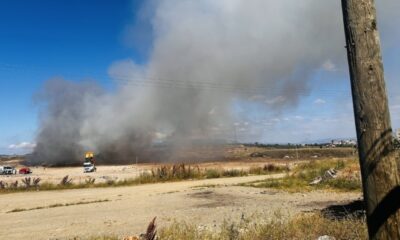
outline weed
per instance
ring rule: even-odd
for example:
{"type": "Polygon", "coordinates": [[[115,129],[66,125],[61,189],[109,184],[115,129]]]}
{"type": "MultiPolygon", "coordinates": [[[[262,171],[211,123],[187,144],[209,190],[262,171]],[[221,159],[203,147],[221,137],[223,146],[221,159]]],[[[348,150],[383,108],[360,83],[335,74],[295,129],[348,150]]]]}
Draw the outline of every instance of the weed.
{"type": "Polygon", "coordinates": [[[72,184],[72,178],[71,180],[67,174],[61,181],[59,185],[64,186],[72,184]]]}
{"type": "Polygon", "coordinates": [[[26,188],[30,188],[31,186],[31,178],[29,177],[25,177],[25,178],[21,180],[25,185],[26,188]]]}
{"type": "Polygon", "coordinates": [[[91,177],[90,177],[86,179],[85,180],[85,184],[89,185],[93,185],[94,184],[96,179],[91,177]]]}
{"type": "Polygon", "coordinates": [[[10,184],[10,188],[16,189],[17,187],[18,189],[18,180],[16,180],[16,181],[10,184]]]}
{"type": "Polygon", "coordinates": [[[38,188],[39,186],[39,184],[41,180],[41,178],[37,177],[39,178],[33,178],[33,179],[32,183],[35,188],[38,188]]]}

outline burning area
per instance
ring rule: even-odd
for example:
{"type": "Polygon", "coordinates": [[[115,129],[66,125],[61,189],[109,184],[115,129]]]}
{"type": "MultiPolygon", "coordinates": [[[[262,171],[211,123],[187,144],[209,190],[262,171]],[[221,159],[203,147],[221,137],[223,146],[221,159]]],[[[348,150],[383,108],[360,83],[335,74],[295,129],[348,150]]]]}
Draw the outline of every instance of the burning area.
{"type": "MultiPolygon", "coordinates": [[[[274,2],[259,0],[252,4],[242,1],[167,1],[161,0],[148,2],[143,6],[139,20],[151,24],[153,39],[146,63],[137,63],[130,59],[114,62],[109,69],[109,77],[114,80],[116,89],[112,91],[103,89],[94,82],[76,82],[59,78],[49,80],[36,98],[41,109],[39,130],[34,151],[27,161],[29,165],[71,165],[80,162],[84,151],[93,151],[100,155],[101,163],[114,164],[134,162],[136,157],[143,161],[173,161],[177,149],[192,149],[197,140],[212,146],[216,142],[232,142],[232,127],[236,120],[235,105],[238,101],[244,104],[249,104],[277,114],[284,109],[296,106],[301,95],[310,93],[310,75],[326,61],[337,62],[344,56],[343,40],[342,28],[340,11],[331,11],[340,7],[339,2],[329,1],[274,2]],[[161,142],[166,146],[162,151],[153,147],[161,142]]],[[[132,26],[132,36],[128,36],[134,41],[139,30],[132,26]]],[[[255,131],[254,140],[261,136],[255,131]]]]}
{"type": "MultiPolygon", "coordinates": [[[[77,163],[86,149],[103,155],[104,163],[126,163],[138,156],[153,162],[154,158],[147,155],[155,142],[168,142],[169,149],[161,155],[173,155],[176,148],[191,147],[194,138],[211,144],[217,139],[230,140],[234,116],[234,102],[238,100],[254,102],[252,96],[262,94],[264,108],[276,111],[297,105],[299,95],[294,93],[310,91],[307,84],[310,73],[319,67],[323,61],[344,55],[338,52],[343,35],[334,33],[340,29],[340,12],[331,11],[330,5],[337,8],[339,3],[322,3],[309,0],[301,3],[273,3],[259,0],[257,4],[247,4],[243,1],[204,1],[200,2],[164,1],[154,1],[150,11],[148,5],[142,9],[145,20],[151,22],[155,37],[147,64],[140,65],[129,59],[116,62],[109,69],[109,76],[116,81],[117,90],[111,93],[103,90],[93,82],[73,82],[61,79],[51,79],[37,97],[42,109],[36,147],[28,162],[32,164],[65,165],[77,163]],[[286,15],[277,17],[278,9],[286,9],[286,15]],[[298,31],[300,21],[302,32],[298,31]]],[[[163,156],[159,160],[169,161],[163,156]]]]}

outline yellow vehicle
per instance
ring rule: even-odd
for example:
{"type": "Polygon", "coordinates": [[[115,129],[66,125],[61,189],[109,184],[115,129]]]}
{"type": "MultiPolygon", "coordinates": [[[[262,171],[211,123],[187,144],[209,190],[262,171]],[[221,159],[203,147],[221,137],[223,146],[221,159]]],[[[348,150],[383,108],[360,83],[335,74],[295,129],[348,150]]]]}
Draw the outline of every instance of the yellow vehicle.
{"type": "Polygon", "coordinates": [[[94,153],[92,152],[86,152],[85,155],[85,160],[89,160],[94,158],[94,153]]]}
{"type": "Polygon", "coordinates": [[[92,152],[86,152],[85,155],[85,160],[83,164],[85,174],[86,173],[91,172],[95,172],[96,170],[95,164],[94,153],[92,152]]]}

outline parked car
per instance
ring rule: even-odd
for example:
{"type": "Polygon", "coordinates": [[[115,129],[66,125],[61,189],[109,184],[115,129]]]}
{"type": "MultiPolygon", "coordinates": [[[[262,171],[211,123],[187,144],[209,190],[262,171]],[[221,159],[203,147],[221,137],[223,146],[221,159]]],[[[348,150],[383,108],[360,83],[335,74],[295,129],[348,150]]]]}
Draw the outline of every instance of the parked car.
{"type": "Polygon", "coordinates": [[[10,166],[0,166],[0,174],[5,175],[9,175],[16,174],[17,172],[15,168],[10,166]]]}
{"type": "Polygon", "coordinates": [[[19,169],[19,174],[28,174],[32,173],[31,169],[27,167],[22,167],[24,168],[19,169]]]}

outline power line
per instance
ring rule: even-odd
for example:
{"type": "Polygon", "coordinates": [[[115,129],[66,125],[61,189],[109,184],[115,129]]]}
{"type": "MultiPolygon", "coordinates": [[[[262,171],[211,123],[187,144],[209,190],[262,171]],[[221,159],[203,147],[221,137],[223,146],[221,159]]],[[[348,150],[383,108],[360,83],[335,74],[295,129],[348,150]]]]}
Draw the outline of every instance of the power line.
{"type": "MultiPolygon", "coordinates": [[[[196,81],[186,80],[181,80],[161,77],[154,75],[146,74],[145,76],[136,74],[125,75],[119,74],[110,76],[102,74],[92,73],[90,74],[95,76],[95,78],[101,78],[99,79],[113,80],[120,84],[132,84],[161,85],[171,87],[196,88],[213,89],[236,90],[248,90],[251,92],[275,92],[279,90],[279,86],[275,88],[267,87],[262,85],[263,80],[261,78],[257,80],[260,84],[251,84],[253,85],[238,83],[234,83],[227,81],[219,81],[219,82],[207,80],[196,81]]],[[[1,64],[0,62],[0,68],[12,69],[16,70],[21,71],[22,67],[17,65],[1,64]]],[[[311,90],[307,88],[300,88],[298,87],[290,91],[300,94],[308,93],[311,90]]],[[[332,93],[343,92],[347,92],[347,90],[343,90],[319,89],[320,92],[332,93]]],[[[78,78],[87,78],[88,76],[73,74],[63,74],[69,76],[74,76],[78,78]]],[[[35,67],[31,68],[35,70],[35,67]]]]}
{"type": "MultiPolygon", "coordinates": [[[[113,81],[118,85],[132,85],[138,87],[152,87],[168,89],[193,89],[207,91],[218,91],[248,94],[265,94],[274,96],[281,95],[279,93],[285,90],[286,85],[282,85],[278,84],[274,87],[262,85],[262,79],[258,80],[259,84],[253,84],[249,85],[240,83],[233,83],[229,81],[219,81],[219,82],[207,80],[196,81],[186,80],[181,80],[168,78],[164,78],[149,74],[145,75],[134,74],[126,75],[119,74],[113,75],[111,77],[104,74],[98,74],[94,73],[94,79],[109,80],[113,81]]],[[[350,89],[322,89],[297,87],[287,91],[291,94],[302,96],[310,96],[312,91],[318,91],[317,95],[320,96],[351,97],[350,89]]],[[[2,64],[0,62],[0,68],[18,70],[25,69],[20,66],[16,65],[2,64]]],[[[64,76],[74,76],[77,78],[88,78],[88,76],[73,74],[64,74],[64,76]]]]}

